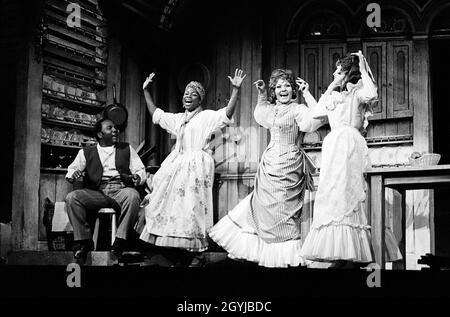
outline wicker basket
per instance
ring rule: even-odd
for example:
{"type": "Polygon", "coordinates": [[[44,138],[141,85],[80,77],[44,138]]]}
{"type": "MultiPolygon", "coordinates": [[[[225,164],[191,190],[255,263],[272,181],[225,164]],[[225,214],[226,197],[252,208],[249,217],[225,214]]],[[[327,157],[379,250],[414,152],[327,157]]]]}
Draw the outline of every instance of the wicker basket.
{"type": "Polygon", "coordinates": [[[409,160],[410,164],[413,166],[428,166],[437,165],[441,157],[441,155],[436,153],[425,153],[420,157],[416,159],[414,159],[410,157],[409,160]]]}

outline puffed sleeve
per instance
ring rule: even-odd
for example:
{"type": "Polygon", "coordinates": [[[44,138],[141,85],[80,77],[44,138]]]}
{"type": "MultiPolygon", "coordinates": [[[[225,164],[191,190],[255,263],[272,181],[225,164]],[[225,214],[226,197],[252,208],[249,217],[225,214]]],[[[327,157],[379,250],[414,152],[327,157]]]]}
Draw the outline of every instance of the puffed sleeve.
{"type": "Polygon", "coordinates": [[[322,117],[321,119],[314,119],[313,114],[315,109],[309,109],[306,105],[302,104],[297,104],[294,108],[295,115],[295,119],[300,130],[304,132],[312,132],[316,130],[326,123],[326,119],[322,117]]]}
{"type": "Polygon", "coordinates": [[[83,149],[80,149],[77,155],[72,163],[68,166],[67,171],[66,178],[71,178],[76,170],[83,171],[86,167],[86,160],[83,149]]]}
{"type": "Polygon", "coordinates": [[[324,120],[328,120],[326,108],[326,105],[329,101],[326,96],[322,95],[318,103],[315,99],[311,94],[311,93],[308,92],[303,94],[303,96],[308,106],[311,110],[311,114],[312,118],[317,119],[324,120]]]}
{"type": "Polygon", "coordinates": [[[368,74],[368,73],[363,71],[361,74],[362,83],[362,87],[359,88],[355,93],[359,103],[369,103],[376,100],[378,97],[377,91],[377,87],[373,81],[368,74]]]}
{"type": "Polygon", "coordinates": [[[176,135],[175,131],[176,125],[178,121],[183,114],[177,113],[179,114],[168,113],[170,112],[164,112],[161,108],[157,108],[154,113],[152,119],[154,124],[158,124],[162,128],[166,130],[170,133],[174,135],[176,135]]]}
{"type": "Polygon", "coordinates": [[[204,122],[208,127],[208,129],[211,133],[215,131],[219,130],[228,125],[235,122],[233,116],[230,120],[226,114],[226,107],[220,109],[215,111],[213,110],[204,110],[202,120],[204,120],[204,122]]]}
{"type": "Polygon", "coordinates": [[[258,99],[257,104],[254,111],[254,117],[256,122],[262,126],[268,129],[270,129],[272,125],[273,121],[273,119],[274,113],[273,115],[274,108],[267,99],[267,93],[265,90],[263,93],[259,93],[258,95],[258,99]]]}

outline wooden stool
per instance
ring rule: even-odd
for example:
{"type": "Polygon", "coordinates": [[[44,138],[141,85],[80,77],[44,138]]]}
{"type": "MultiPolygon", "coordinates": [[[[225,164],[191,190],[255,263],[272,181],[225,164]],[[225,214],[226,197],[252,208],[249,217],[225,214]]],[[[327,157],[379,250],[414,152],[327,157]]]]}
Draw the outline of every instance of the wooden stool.
{"type": "MultiPolygon", "coordinates": [[[[99,216],[101,214],[107,214],[111,215],[111,245],[112,245],[115,239],[116,233],[116,213],[114,209],[110,208],[101,208],[98,212],[99,216]]],[[[93,236],[94,246],[94,250],[97,250],[97,246],[99,230],[100,222],[99,217],[97,217],[95,224],[95,226],[93,236]]]]}

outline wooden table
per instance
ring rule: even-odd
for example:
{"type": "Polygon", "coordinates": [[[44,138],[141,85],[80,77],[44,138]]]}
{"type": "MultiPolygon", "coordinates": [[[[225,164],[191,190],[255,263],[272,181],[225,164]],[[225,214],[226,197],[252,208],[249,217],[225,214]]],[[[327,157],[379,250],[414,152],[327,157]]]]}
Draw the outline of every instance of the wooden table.
{"type": "Polygon", "coordinates": [[[401,196],[401,210],[397,211],[402,213],[401,221],[402,239],[399,244],[403,258],[399,266],[404,269],[406,268],[406,245],[405,241],[406,221],[405,213],[406,207],[405,194],[405,190],[429,189],[433,189],[450,185],[450,165],[436,165],[427,167],[407,167],[385,168],[373,168],[367,171],[367,175],[369,188],[368,194],[370,198],[368,201],[368,208],[372,229],[371,228],[372,242],[376,262],[383,270],[385,266],[385,188],[391,188],[397,190],[401,196]]]}

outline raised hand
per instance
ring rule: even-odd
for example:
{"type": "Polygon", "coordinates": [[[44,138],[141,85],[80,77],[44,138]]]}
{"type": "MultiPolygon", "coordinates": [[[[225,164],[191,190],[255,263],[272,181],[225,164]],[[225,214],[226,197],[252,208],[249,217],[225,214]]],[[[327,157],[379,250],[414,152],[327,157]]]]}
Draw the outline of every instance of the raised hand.
{"type": "Polygon", "coordinates": [[[297,86],[298,84],[299,90],[303,93],[308,92],[309,90],[309,84],[305,81],[299,77],[297,77],[296,82],[297,86]]]}
{"type": "Polygon", "coordinates": [[[361,50],[357,50],[359,51],[356,53],[351,53],[351,55],[358,56],[359,60],[359,65],[360,71],[367,71],[366,62],[365,57],[363,55],[361,50]]]}
{"type": "Polygon", "coordinates": [[[240,87],[243,81],[246,76],[247,75],[242,73],[244,72],[242,70],[237,68],[235,71],[234,77],[232,79],[229,75],[228,78],[229,78],[231,83],[233,87],[237,88],[241,88],[240,87]]]}
{"type": "Polygon", "coordinates": [[[253,83],[256,87],[256,88],[260,93],[264,92],[265,88],[265,83],[262,79],[258,80],[253,83]]]}
{"type": "Polygon", "coordinates": [[[148,85],[152,82],[152,80],[155,75],[155,74],[153,71],[146,79],[143,84],[143,89],[146,89],[148,85]]]}

